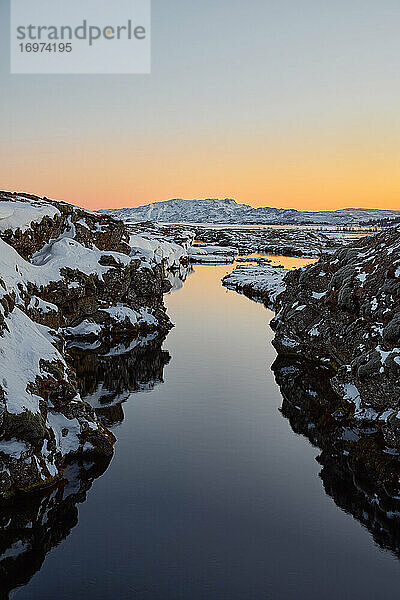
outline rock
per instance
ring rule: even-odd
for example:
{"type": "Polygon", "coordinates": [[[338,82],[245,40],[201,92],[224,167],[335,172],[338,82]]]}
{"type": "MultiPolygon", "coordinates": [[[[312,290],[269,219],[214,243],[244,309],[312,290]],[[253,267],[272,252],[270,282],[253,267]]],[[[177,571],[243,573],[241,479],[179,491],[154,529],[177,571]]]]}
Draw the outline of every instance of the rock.
{"type": "Polygon", "coordinates": [[[207,264],[211,263],[215,264],[228,263],[232,263],[239,252],[238,252],[237,248],[227,246],[207,245],[191,246],[188,253],[190,261],[194,263],[202,263],[207,264]]]}
{"type": "Polygon", "coordinates": [[[253,265],[247,264],[237,266],[234,271],[222,279],[222,284],[229,289],[233,289],[243,294],[252,299],[263,302],[269,308],[273,308],[277,298],[285,289],[284,280],[287,274],[287,270],[273,265],[267,264],[253,265]]]}
{"type": "MultiPolygon", "coordinates": [[[[29,494],[19,493],[8,499],[0,499],[0,524],[2,532],[0,539],[0,569],[3,594],[7,594],[15,588],[28,582],[41,565],[47,553],[69,535],[78,522],[78,505],[86,500],[86,496],[95,479],[103,473],[110,463],[111,456],[83,454],[66,459],[61,477],[44,490],[34,489],[29,494]]],[[[161,348],[165,337],[155,333],[132,340],[129,344],[124,342],[114,345],[105,343],[96,348],[88,347],[76,340],[71,342],[69,353],[80,395],[107,428],[111,429],[122,422],[124,418],[123,404],[134,392],[150,389],[163,381],[163,371],[170,358],[169,353],[161,348]]],[[[61,435],[66,435],[66,428],[61,428],[61,435]]]]}
{"type": "Polygon", "coordinates": [[[375,236],[355,241],[349,248],[338,251],[331,256],[322,257],[318,263],[300,271],[292,271],[285,279],[286,291],[277,298],[275,308],[279,312],[271,324],[275,330],[274,345],[280,355],[299,356],[331,367],[335,373],[330,377],[332,387],[349,405],[355,419],[381,422],[384,426],[383,431],[388,444],[400,448],[400,429],[397,415],[400,405],[400,229],[393,228],[375,236]]]}
{"type": "Polygon", "coordinates": [[[196,240],[208,244],[237,248],[240,254],[259,253],[313,258],[321,256],[324,252],[333,251],[342,246],[342,241],[337,238],[332,238],[318,231],[304,229],[264,228],[251,229],[241,228],[224,228],[208,229],[204,227],[194,228],[196,240]]]}
{"type": "Polygon", "coordinates": [[[163,294],[167,287],[170,268],[178,269],[187,256],[186,250],[190,235],[182,247],[171,238],[163,240],[160,232],[153,239],[151,230],[143,237],[107,215],[92,213],[74,206],[24,194],[0,192],[0,496],[7,497],[21,490],[29,490],[48,485],[61,478],[68,460],[87,453],[111,457],[115,440],[92,407],[80,397],[79,373],[72,369],[66,342],[90,340],[103,347],[119,340],[128,343],[139,336],[155,332],[162,337],[172,327],[163,302],[163,294]],[[152,253],[144,251],[150,244],[152,253]],[[132,247],[132,238],[138,243],[132,247]]]}
{"type": "Polygon", "coordinates": [[[307,438],[313,446],[320,449],[320,453],[316,459],[321,466],[319,474],[326,492],[342,510],[354,517],[368,530],[379,547],[389,550],[400,557],[400,463],[397,450],[388,451],[386,444],[389,440],[383,439],[380,423],[366,424],[353,419],[343,402],[343,398],[335,393],[327,383],[333,372],[302,359],[279,356],[272,367],[283,398],[281,410],[284,417],[288,419],[294,432],[307,438]]]}

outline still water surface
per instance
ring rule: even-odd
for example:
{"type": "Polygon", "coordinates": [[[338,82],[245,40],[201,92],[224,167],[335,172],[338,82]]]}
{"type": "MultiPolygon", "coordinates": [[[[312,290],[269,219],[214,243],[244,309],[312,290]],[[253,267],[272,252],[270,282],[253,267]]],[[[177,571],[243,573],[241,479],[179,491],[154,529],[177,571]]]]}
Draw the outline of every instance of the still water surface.
{"type": "Polygon", "coordinates": [[[181,290],[165,297],[169,314],[176,325],[164,343],[172,358],[164,370],[164,382],[148,392],[132,393],[123,405],[124,420],[113,430],[118,439],[114,458],[106,472],[94,482],[86,501],[79,505],[79,521],[62,543],[48,553],[42,567],[24,588],[17,589],[16,599],[47,599],[234,600],[297,599],[384,599],[397,597],[400,578],[399,562],[391,552],[380,550],[365,527],[340,509],[324,491],[315,459],[319,452],[303,437],[295,434],[279,410],[283,400],[270,367],[276,356],[271,344],[272,332],[267,325],[273,314],[264,307],[222,287],[219,282],[231,266],[197,266],[181,290]]]}

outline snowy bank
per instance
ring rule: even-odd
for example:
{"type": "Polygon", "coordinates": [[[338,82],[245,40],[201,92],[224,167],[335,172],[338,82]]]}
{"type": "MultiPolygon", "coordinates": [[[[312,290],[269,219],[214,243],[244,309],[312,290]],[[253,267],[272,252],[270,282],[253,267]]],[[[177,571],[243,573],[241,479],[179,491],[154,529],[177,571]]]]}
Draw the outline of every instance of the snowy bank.
{"type": "Polygon", "coordinates": [[[332,256],[325,256],[319,262],[300,271],[292,271],[285,280],[286,289],[277,299],[276,306],[278,313],[271,323],[276,333],[273,343],[279,354],[285,356],[305,357],[330,369],[330,373],[327,378],[352,417],[358,421],[373,421],[382,432],[388,446],[400,447],[400,228],[392,228],[372,237],[356,241],[346,248],[338,251],[332,256]]]}
{"type": "Polygon", "coordinates": [[[229,289],[232,289],[244,294],[249,297],[263,302],[272,310],[277,297],[285,290],[284,279],[288,271],[284,268],[268,264],[256,265],[244,264],[236,267],[232,273],[224,277],[222,281],[223,285],[229,289]]]}
{"type": "Polygon", "coordinates": [[[190,261],[196,263],[212,263],[216,264],[221,263],[232,263],[238,254],[237,248],[231,247],[225,247],[213,245],[202,245],[197,247],[193,246],[189,248],[188,253],[190,261]]]}
{"type": "Polygon", "coordinates": [[[187,255],[186,249],[191,237],[179,236],[180,244],[171,239],[163,239],[162,232],[129,231],[122,222],[66,204],[26,195],[0,192],[0,495],[7,496],[21,489],[27,490],[50,483],[62,476],[68,457],[88,453],[111,456],[115,437],[105,428],[93,408],[81,399],[76,373],[66,359],[66,349],[75,343],[82,346],[95,343],[105,353],[117,343],[129,347],[131,341],[141,335],[164,334],[172,327],[163,302],[163,293],[170,288],[168,269],[179,268],[187,255]]]}

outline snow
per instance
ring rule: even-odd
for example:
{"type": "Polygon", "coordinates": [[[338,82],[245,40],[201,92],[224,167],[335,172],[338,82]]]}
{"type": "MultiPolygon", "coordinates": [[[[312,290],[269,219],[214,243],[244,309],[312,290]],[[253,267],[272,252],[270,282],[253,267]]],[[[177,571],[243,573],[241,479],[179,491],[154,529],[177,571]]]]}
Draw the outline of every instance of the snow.
{"type": "Polygon", "coordinates": [[[76,337],[93,336],[98,337],[101,333],[102,329],[101,325],[93,322],[86,319],[84,320],[78,325],[74,327],[69,327],[64,329],[66,336],[76,337]]]}
{"type": "Polygon", "coordinates": [[[34,309],[38,310],[43,313],[47,314],[53,312],[58,312],[58,307],[55,305],[40,298],[36,296],[32,296],[28,305],[28,309],[34,309]]]}
{"type": "Polygon", "coordinates": [[[245,264],[236,267],[232,273],[223,279],[223,285],[230,289],[234,289],[241,292],[245,287],[249,286],[254,295],[265,298],[268,297],[270,307],[272,308],[275,301],[279,294],[285,290],[285,285],[283,282],[288,270],[268,264],[257,265],[245,264]]]}
{"type": "Polygon", "coordinates": [[[312,327],[309,332],[309,335],[314,336],[319,336],[320,334],[320,330],[319,332],[318,326],[320,325],[321,321],[320,321],[312,327]]]}
{"type": "Polygon", "coordinates": [[[352,384],[344,384],[343,388],[344,398],[347,400],[351,401],[355,404],[357,409],[361,408],[360,407],[360,394],[356,386],[352,384]]]}
{"type": "Polygon", "coordinates": [[[386,422],[390,416],[391,416],[397,412],[392,409],[390,409],[385,411],[379,416],[379,420],[381,421],[385,421],[386,422]]]}
{"type": "MultiPolygon", "coordinates": [[[[391,354],[398,354],[400,355],[400,348],[396,347],[389,351],[385,351],[378,345],[376,348],[376,352],[380,353],[381,363],[380,373],[384,373],[384,366],[387,359],[391,354]]],[[[396,363],[396,364],[400,364],[400,356],[395,356],[393,358],[396,363]]]]}
{"type": "Polygon", "coordinates": [[[360,284],[364,284],[364,283],[367,277],[367,273],[361,273],[357,275],[357,279],[362,283],[360,284]]]}
{"type": "Polygon", "coordinates": [[[396,348],[395,348],[391,351],[384,351],[379,345],[376,347],[376,351],[380,354],[381,360],[381,364],[384,365],[388,356],[392,353],[390,352],[400,352],[400,350],[396,348]]]}
{"type": "Polygon", "coordinates": [[[239,253],[237,248],[230,247],[226,246],[202,245],[199,247],[190,247],[188,250],[188,256],[192,262],[203,263],[231,263],[239,253]]]}
{"type": "Polygon", "coordinates": [[[9,229],[14,230],[19,229],[23,232],[30,228],[32,222],[38,223],[46,216],[53,218],[57,215],[60,215],[60,211],[53,205],[44,201],[32,201],[28,202],[20,200],[14,201],[0,201],[0,233],[9,229]]]}
{"type": "Polygon", "coordinates": [[[359,419],[373,420],[378,417],[378,413],[373,409],[369,407],[362,407],[360,394],[358,388],[353,384],[348,383],[342,385],[343,395],[344,399],[349,401],[353,403],[355,406],[354,418],[359,419]]]}
{"type": "Polygon", "coordinates": [[[76,451],[79,449],[80,441],[78,435],[80,434],[81,428],[79,422],[76,418],[72,419],[69,419],[62,414],[49,411],[47,418],[47,422],[54,432],[56,440],[56,446],[63,456],[76,451]]]}
{"type": "Polygon", "coordinates": [[[153,325],[156,326],[157,324],[157,319],[151,313],[148,309],[147,309],[143,307],[139,310],[140,316],[140,321],[149,325],[153,325]]]}
{"type": "Polygon", "coordinates": [[[0,337],[0,383],[5,393],[6,408],[10,413],[18,414],[28,410],[34,414],[39,412],[39,397],[27,391],[28,383],[34,382],[37,376],[41,374],[40,360],[51,361],[58,360],[65,364],[60,354],[30,318],[17,307],[6,318],[7,328],[0,337]]]}
{"type": "Polygon", "coordinates": [[[156,326],[158,322],[156,318],[146,309],[143,306],[138,312],[122,304],[119,303],[114,306],[100,310],[109,314],[112,319],[119,322],[124,322],[127,318],[133,326],[144,324],[152,325],[156,326]]]}
{"type": "Polygon", "coordinates": [[[236,224],[303,223],[328,223],[334,225],[349,225],[373,219],[400,217],[400,211],[371,209],[361,209],[353,208],[334,211],[304,212],[291,209],[280,209],[269,207],[262,207],[256,208],[243,204],[238,204],[234,199],[196,199],[192,200],[172,199],[167,201],[154,203],[134,208],[111,209],[104,212],[124,221],[132,222],[143,222],[148,221],[170,223],[201,223],[236,224]]]}
{"type": "Polygon", "coordinates": [[[19,440],[13,438],[8,441],[4,440],[0,441],[0,451],[6,454],[15,458],[21,458],[22,453],[26,452],[28,449],[25,443],[19,440]]]}
{"type": "Polygon", "coordinates": [[[159,239],[149,234],[142,235],[132,234],[129,243],[132,249],[131,255],[133,258],[138,257],[144,258],[146,262],[159,264],[164,262],[167,268],[179,265],[181,260],[186,256],[186,251],[184,247],[173,242],[159,239]]]}

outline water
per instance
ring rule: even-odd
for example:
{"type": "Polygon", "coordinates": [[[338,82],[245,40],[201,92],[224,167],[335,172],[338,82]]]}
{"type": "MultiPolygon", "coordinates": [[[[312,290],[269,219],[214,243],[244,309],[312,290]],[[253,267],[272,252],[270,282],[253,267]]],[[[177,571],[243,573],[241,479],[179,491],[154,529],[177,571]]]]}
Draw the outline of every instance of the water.
{"type": "Polygon", "coordinates": [[[257,264],[257,259],[261,259],[261,262],[265,261],[274,266],[283,266],[287,269],[297,269],[305,267],[318,261],[318,258],[309,258],[273,255],[257,252],[239,256],[232,262],[235,267],[239,264],[247,263],[250,264],[257,264]]]}
{"type": "MultiPolygon", "coordinates": [[[[144,373],[129,379],[129,368],[121,388],[143,390],[125,394],[126,402],[104,411],[118,439],[114,459],[100,478],[91,477],[77,509],[75,504],[56,521],[60,533],[58,546],[49,551],[40,570],[14,595],[18,600],[75,599],[203,600],[328,599],[383,599],[396,597],[400,580],[399,561],[392,552],[378,548],[366,527],[338,507],[325,492],[319,474],[321,467],[315,460],[320,452],[302,435],[296,435],[279,410],[283,400],[271,368],[276,356],[271,343],[272,333],[267,324],[273,314],[262,306],[220,286],[220,280],[232,266],[198,266],[180,290],[165,297],[168,311],[176,325],[164,343],[164,349],[140,350],[144,373]],[[148,378],[155,386],[143,383],[148,378]]],[[[37,542],[44,554],[51,545],[47,540],[37,542]]],[[[117,384],[123,376],[115,374],[117,384]]]]}

